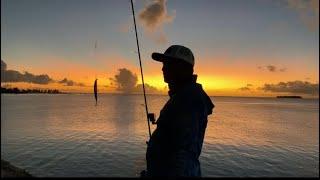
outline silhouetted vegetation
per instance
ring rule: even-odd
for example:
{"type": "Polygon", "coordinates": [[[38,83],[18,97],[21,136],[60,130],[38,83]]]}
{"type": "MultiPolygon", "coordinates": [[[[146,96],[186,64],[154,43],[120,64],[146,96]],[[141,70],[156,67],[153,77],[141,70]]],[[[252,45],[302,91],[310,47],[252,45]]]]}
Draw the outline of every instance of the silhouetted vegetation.
{"type": "Polygon", "coordinates": [[[58,90],[56,89],[50,90],[52,89],[21,89],[21,90],[17,88],[5,88],[1,87],[1,93],[5,93],[20,94],[34,93],[33,94],[39,93],[56,94],[60,94],[63,93],[58,90]]]}
{"type": "Polygon", "coordinates": [[[277,98],[303,98],[300,96],[277,96],[277,98]]]}

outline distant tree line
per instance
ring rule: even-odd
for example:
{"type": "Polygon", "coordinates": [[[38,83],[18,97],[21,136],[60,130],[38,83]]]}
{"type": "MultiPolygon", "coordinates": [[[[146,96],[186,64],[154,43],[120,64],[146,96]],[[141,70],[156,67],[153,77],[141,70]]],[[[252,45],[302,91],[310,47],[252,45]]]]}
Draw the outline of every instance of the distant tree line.
{"type": "Polygon", "coordinates": [[[58,90],[56,89],[50,90],[52,89],[25,89],[11,88],[7,88],[1,87],[1,93],[10,93],[17,94],[34,93],[41,93],[56,94],[60,94],[63,93],[58,90]]]}

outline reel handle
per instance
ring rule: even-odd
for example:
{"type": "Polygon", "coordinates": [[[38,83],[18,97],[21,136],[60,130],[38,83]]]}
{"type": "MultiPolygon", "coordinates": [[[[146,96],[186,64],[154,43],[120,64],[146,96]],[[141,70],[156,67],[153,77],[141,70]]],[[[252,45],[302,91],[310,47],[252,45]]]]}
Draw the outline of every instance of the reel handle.
{"type": "Polygon", "coordinates": [[[157,124],[155,118],[155,114],[153,113],[148,113],[148,119],[151,123],[152,121],[152,124],[157,124]]]}

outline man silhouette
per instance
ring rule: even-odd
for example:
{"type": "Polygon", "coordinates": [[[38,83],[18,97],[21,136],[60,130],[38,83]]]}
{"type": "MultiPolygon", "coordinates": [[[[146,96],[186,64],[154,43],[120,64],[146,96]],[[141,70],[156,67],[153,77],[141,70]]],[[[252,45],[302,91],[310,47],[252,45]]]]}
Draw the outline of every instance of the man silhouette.
{"type": "Polygon", "coordinates": [[[201,84],[196,83],[197,75],[193,75],[194,57],[190,49],[180,45],[172,45],[166,50],[164,54],[158,53],[153,53],[152,58],[163,63],[162,69],[165,82],[169,84],[169,93],[170,98],[161,111],[157,123],[157,129],[153,132],[148,144],[146,156],[147,162],[147,170],[144,175],[153,177],[160,176],[188,176],[199,177],[201,174],[199,158],[201,151],[207,124],[207,116],[211,114],[214,106],[207,94],[203,91],[201,84]]]}

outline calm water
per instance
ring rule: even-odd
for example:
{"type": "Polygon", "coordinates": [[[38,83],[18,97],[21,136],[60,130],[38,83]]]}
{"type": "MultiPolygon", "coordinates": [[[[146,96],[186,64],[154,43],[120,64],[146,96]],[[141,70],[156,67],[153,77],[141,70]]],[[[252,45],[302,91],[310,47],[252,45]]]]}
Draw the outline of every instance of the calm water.
{"type": "MultiPolygon", "coordinates": [[[[142,96],[136,95],[101,95],[98,106],[95,106],[93,95],[5,95],[1,94],[1,158],[7,160],[37,176],[139,176],[139,172],[145,168],[145,159],[146,141],[148,137],[146,120],[142,96]]],[[[200,159],[203,176],[304,176],[319,177],[319,100],[295,99],[213,97],[216,107],[213,115],[209,116],[209,120],[202,153],[200,159]]],[[[148,96],[149,109],[158,115],[160,110],[167,100],[167,96],[148,96]]]]}

